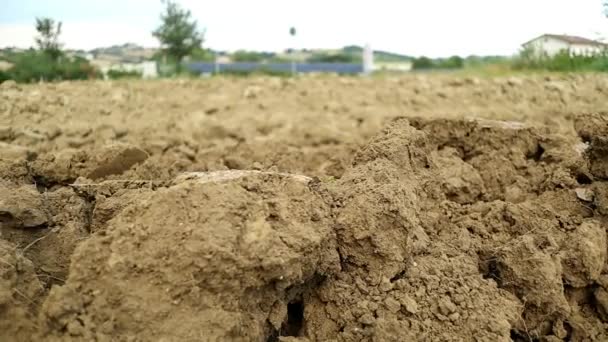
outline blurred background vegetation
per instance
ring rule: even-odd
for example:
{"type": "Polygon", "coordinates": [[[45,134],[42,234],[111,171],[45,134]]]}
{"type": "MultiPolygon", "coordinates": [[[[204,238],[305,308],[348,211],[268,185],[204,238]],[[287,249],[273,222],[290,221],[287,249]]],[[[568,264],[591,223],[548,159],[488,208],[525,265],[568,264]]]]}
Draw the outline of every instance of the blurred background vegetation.
{"type": "Polygon", "coordinates": [[[0,81],[12,79],[17,82],[26,83],[45,81],[76,80],[82,80],[96,78],[100,77],[100,73],[84,58],[75,56],[71,57],[67,56],[62,49],[62,45],[59,40],[62,28],[62,22],[57,22],[50,18],[37,18],[35,25],[38,35],[35,40],[38,49],[32,49],[19,53],[9,53],[4,55],[5,61],[13,65],[6,71],[0,71],[0,81]]]}
{"type": "MultiPolygon", "coordinates": [[[[289,76],[285,73],[272,72],[269,63],[362,63],[363,47],[354,45],[332,50],[322,49],[315,50],[305,49],[295,50],[289,49],[284,52],[272,52],[239,50],[231,53],[212,50],[203,46],[206,31],[199,29],[189,10],[183,8],[175,2],[167,0],[165,10],[161,15],[161,25],[152,33],[160,42],[161,49],[147,49],[153,51],[144,57],[141,53],[146,49],[129,44],[107,48],[101,48],[90,51],[65,51],[60,41],[62,23],[49,18],[36,18],[35,28],[37,32],[36,47],[28,50],[13,51],[9,49],[0,51],[0,62],[11,67],[0,68],[0,82],[11,80],[22,83],[94,79],[105,77],[110,79],[141,78],[143,73],[125,67],[109,68],[104,76],[90,61],[91,56],[100,54],[118,58],[133,57],[140,61],[157,61],[158,76],[162,77],[197,76],[186,66],[191,62],[223,63],[240,62],[259,63],[260,67],[253,71],[233,71],[221,73],[240,76],[263,74],[279,76],[289,76]],[[123,54],[128,48],[140,53],[136,57],[123,54]]],[[[608,49],[602,53],[591,55],[578,55],[565,50],[553,56],[542,55],[525,48],[517,56],[453,56],[445,58],[416,57],[384,51],[374,51],[374,61],[381,75],[383,69],[392,72],[403,72],[411,70],[415,72],[454,72],[494,76],[518,73],[555,72],[608,72],[608,49]]]]}
{"type": "Polygon", "coordinates": [[[86,59],[78,57],[68,57],[61,55],[56,59],[41,51],[32,50],[22,53],[7,58],[8,62],[12,63],[13,67],[5,71],[0,71],[0,80],[14,80],[20,83],[29,83],[43,81],[80,80],[92,79],[101,77],[101,75],[86,59]]]}
{"type": "Polygon", "coordinates": [[[586,72],[591,71],[604,72],[608,71],[608,49],[602,53],[593,55],[586,55],[574,54],[566,50],[562,51],[551,57],[545,56],[539,56],[533,49],[525,49],[512,61],[512,66],[514,70],[540,70],[562,72],[586,72]]]}

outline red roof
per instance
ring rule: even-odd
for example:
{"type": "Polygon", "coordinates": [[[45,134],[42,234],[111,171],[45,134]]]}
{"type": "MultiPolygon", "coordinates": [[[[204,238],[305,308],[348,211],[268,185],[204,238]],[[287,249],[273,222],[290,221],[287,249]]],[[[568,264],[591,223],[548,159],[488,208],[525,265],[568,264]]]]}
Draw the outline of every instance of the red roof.
{"type": "Polygon", "coordinates": [[[544,34],[525,43],[522,45],[525,45],[531,42],[540,38],[551,38],[563,41],[572,44],[590,45],[599,46],[608,46],[608,44],[600,42],[595,40],[589,39],[583,37],[566,35],[548,34],[544,34]]]}

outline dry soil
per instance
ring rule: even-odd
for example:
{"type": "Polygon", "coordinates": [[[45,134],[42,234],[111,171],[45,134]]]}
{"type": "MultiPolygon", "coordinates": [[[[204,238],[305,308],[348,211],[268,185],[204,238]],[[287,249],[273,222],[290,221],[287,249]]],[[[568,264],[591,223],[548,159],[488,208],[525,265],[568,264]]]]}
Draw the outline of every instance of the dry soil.
{"type": "Polygon", "coordinates": [[[296,78],[217,78],[194,80],[83,82],[32,85],[0,84],[0,341],[500,341],[608,341],[608,77],[597,75],[536,76],[501,78],[466,78],[447,75],[411,75],[401,77],[367,78],[315,76],[296,78]]]}

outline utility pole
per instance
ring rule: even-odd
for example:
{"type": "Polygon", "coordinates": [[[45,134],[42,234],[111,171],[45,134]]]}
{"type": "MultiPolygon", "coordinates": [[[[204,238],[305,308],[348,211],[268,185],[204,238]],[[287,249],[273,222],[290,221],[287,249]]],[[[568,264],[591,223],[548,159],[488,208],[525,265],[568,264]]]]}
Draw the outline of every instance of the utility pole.
{"type": "Polygon", "coordinates": [[[295,59],[295,45],[296,29],[295,27],[291,27],[289,31],[290,34],[294,43],[294,47],[292,48],[291,69],[291,74],[295,76],[297,72],[296,60],[295,59]]]}

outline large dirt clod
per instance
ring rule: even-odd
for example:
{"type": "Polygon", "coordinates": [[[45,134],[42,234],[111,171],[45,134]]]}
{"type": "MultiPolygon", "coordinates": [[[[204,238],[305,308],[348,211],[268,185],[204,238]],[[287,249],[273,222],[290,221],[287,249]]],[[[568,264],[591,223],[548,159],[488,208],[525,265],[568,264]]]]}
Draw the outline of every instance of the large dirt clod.
{"type": "Polygon", "coordinates": [[[105,147],[96,154],[91,163],[90,169],[84,176],[94,180],[111,175],[121,174],[130,169],[131,167],[144,161],[148,158],[148,154],[144,151],[134,146],[123,144],[114,144],[105,147]]]}
{"type": "Polygon", "coordinates": [[[188,175],[177,181],[176,185],[146,196],[122,211],[109,225],[105,234],[92,237],[78,247],[66,286],[52,290],[42,310],[49,323],[49,333],[59,339],[111,339],[115,336],[135,336],[139,338],[220,339],[259,340],[287,327],[289,306],[300,302],[303,294],[325,277],[339,270],[335,241],[331,228],[329,209],[323,200],[311,190],[308,179],[297,176],[256,172],[228,171],[223,173],[188,175]]]}
{"type": "Polygon", "coordinates": [[[120,143],[106,145],[98,149],[91,151],[67,149],[54,154],[46,154],[42,155],[31,163],[30,168],[33,175],[42,181],[43,185],[53,186],[58,184],[62,185],[66,185],[73,182],[80,177],[84,177],[94,180],[99,180],[116,175],[121,175],[133,167],[144,162],[148,158],[148,154],[136,146],[120,143]]]}
{"type": "Polygon", "coordinates": [[[0,193],[3,195],[0,198],[0,229],[16,228],[20,228],[24,229],[42,227],[48,225],[50,220],[42,195],[37,191],[35,186],[31,185],[25,185],[17,187],[0,183],[0,193]]]}

